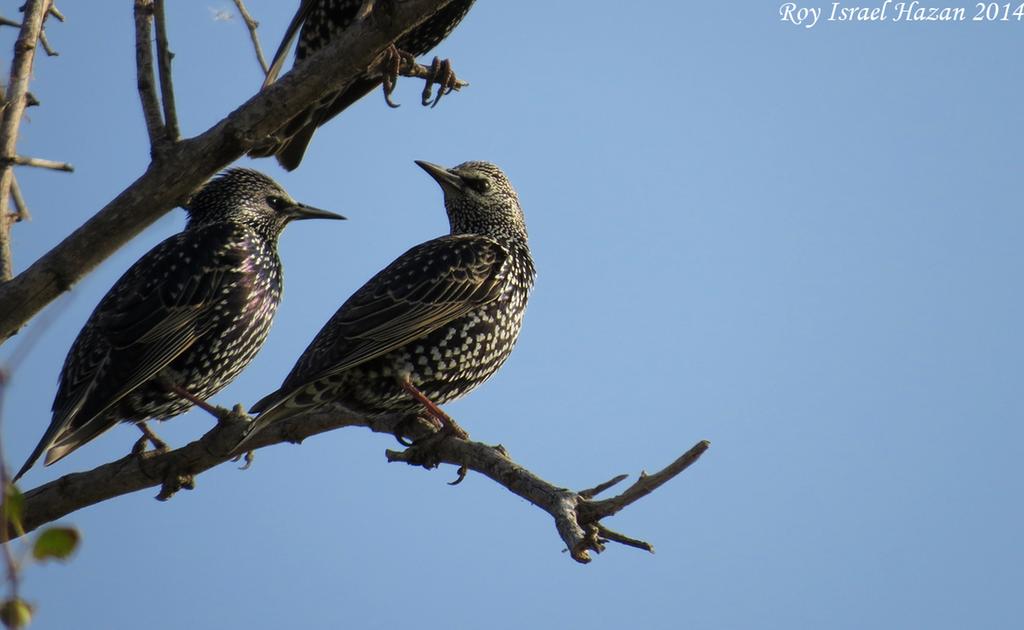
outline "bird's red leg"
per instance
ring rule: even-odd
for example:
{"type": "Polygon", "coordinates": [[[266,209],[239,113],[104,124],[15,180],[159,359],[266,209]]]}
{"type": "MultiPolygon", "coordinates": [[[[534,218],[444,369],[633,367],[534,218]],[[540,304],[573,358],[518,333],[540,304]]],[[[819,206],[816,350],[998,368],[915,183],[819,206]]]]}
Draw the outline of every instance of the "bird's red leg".
{"type": "Polygon", "coordinates": [[[169,451],[170,447],[150,429],[144,421],[135,423],[143,435],[135,444],[132,449],[132,453],[138,455],[145,451],[146,442],[150,442],[156,451],[163,452],[169,451]]]}
{"type": "Polygon", "coordinates": [[[469,438],[469,434],[463,429],[446,413],[410,382],[408,378],[404,378],[400,380],[403,390],[410,394],[413,398],[422,404],[430,415],[440,423],[441,431],[459,438],[465,440],[469,438]]]}
{"type": "Polygon", "coordinates": [[[230,414],[230,411],[221,407],[212,405],[194,395],[179,385],[171,381],[168,377],[161,378],[161,385],[170,392],[186,400],[215,417],[219,422],[223,422],[230,414]]]}

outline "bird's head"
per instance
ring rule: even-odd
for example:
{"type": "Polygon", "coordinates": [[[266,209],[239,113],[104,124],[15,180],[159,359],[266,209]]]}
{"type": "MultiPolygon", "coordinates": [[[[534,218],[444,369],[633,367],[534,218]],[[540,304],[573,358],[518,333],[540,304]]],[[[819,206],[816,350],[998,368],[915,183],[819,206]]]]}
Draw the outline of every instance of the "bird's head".
{"type": "Polygon", "coordinates": [[[193,195],[185,207],[189,215],[189,227],[225,222],[246,224],[275,238],[290,221],[318,218],[331,219],[345,219],[341,215],[312,207],[295,201],[279,184],[264,174],[254,170],[242,168],[232,168],[224,171],[212,179],[193,195]]]}
{"type": "Polygon", "coordinates": [[[467,233],[525,240],[527,235],[524,216],[516,192],[501,169],[492,163],[483,161],[468,161],[452,168],[447,168],[417,159],[416,163],[436,180],[444,192],[445,205],[453,234],[467,233]]]}

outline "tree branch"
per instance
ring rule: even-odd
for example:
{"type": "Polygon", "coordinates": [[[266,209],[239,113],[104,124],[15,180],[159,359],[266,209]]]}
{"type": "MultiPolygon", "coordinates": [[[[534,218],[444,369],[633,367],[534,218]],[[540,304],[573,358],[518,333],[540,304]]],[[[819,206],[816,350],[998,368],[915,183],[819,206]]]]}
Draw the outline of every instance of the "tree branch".
{"type": "Polygon", "coordinates": [[[421,458],[420,449],[415,446],[402,451],[387,451],[388,460],[394,462],[400,461],[429,468],[441,463],[453,464],[481,473],[553,516],[558,532],[574,560],[583,563],[590,562],[590,551],[602,552],[606,541],[612,541],[653,551],[652,545],[613,532],[602,525],[599,520],[615,513],[653,491],[680,473],[701,456],[711,444],[702,440],[670,465],[655,475],[641,476],[640,480],[620,495],[604,501],[592,501],[591,497],[624,479],[624,474],[592,489],[577,492],[549,483],[513,461],[502,447],[494,447],[476,442],[448,439],[431,446],[426,459],[421,458]],[[642,484],[644,490],[642,494],[635,489],[642,484]]]}
{"type": "Polygon", "coordinates": [[[155,22],[157,50],[157,60],[165,129],[165,141],[173,143],[180,139],[180,134],[176,111],[175,101],[171,69],[173,54],[170,50],[166,29],[166,18],[164,8],[164,0],[155,0],[153,5],[155,22]]]}
{"type": "Polygon", "coordinates": [[[9,164],[14,165],[29,166],[33,167],[66,172],[74,172],[74,167],[70,164],[65,162],[61,162],[40,158],[35,158],[15,155],[13,156],[0,158],[0,166],[9,164]]]}
{"type": "Polygon", "coordinates": [[[258,62],[263,72],[264,76],[268,75],[269,69],[261,45],[257,31],[259,24],[248,11],[243,0],[234,0],[234,3],[242,18],[246,26],[250,36],[258,62]]]}
{"type": "Polygon", "coordinates": [[[9,160],[15,156],[21,121],[27,102],[28,84],[31,76],[35,53],[44,20],[50,8],[50,0],[27,0],[24,9],[24,16],[15,45],[7,91],[7,96],[4,100],[3,117],[0,123],[0,158],[6,158],[0,165],[0,287],[13,276],[13,257],[10,245],[10,220],[9,203],[13,178],[13,165],[9,160]]]}
{"type": "Polygon", "coordinates": [[[151,36],[153,17],[153,0],[135,0],[134,9],[137,86],[152,153],[161,143],[166,134],[159,101],[156,90],[151,36]]]}
{"type": "MultiPolygon", "coordinates": [[[[305,438],[333,429],[348,426],[364,426],[375,432],[393,435],[401,425],[404,434],[421,439],[420,443],[402,451],[386,450],[387,460],[432,468],[443,462],[481,473],[554,517],[557,532],[577,562],[590,562],[590,551],[601,552],[608,541],[653,551],[651,544],[608,530],[600,521],[647,495],[683,471],[707,450],[709,442],[700,442],[665,469],[653,475],[642,475],[636,483],[620,495],[603,501],[592,501],[592,496],[625,478],[623,474],[593,489],[576,492],[546,481],[513,460],[503,447],[433,434],[423,426],[408,427],[401,415],[370,419],[328,411],[320,411],[301,415],[271,426],[255,436],[250,445],[255,449],[283,442],[302,442],[305,438]]],[[[147,452],[140,455],[129,455],[86,472],[72,473],[24,493],[23,529],[26,533],[77,510],[121,495],[151,487],[161,487],[158,499],[165,500],[181,489],[193,489],[194,476],[233,458],[233,450],[249,424],[239,405],[228,418],[194,442],[165,453],[147,452]]]]}
{"type": "Polygon", "coordinates": [[[70,287],[121,246],[182,201],[194,190],[220,169],[234,161],[328,91],[337,90],[363,72],[389,44],[430,16],[449,0],[409,0],[395,4],[394,10],[352,26],[298,68],[253,97],[204,133],[172,145],[158,163],[151,163],[147,170],[91,219],[19,275],[0,287],[0,340],[6,340],[46,305],[70,287]]]}
{"type": "Polygon", "coordinates": [[[22,194],[16,177],[12,179],[11,192],[11,197],[16,210],[14,222],[26,221],[31,219],[31,215],[26,202],[22,194]]]}

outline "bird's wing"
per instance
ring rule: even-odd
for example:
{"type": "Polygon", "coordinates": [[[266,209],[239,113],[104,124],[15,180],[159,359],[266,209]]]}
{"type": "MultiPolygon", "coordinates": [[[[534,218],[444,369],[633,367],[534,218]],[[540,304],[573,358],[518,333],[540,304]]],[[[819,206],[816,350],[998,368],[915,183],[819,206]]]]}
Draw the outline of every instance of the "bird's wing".
{"type": "Polygon", "coordinates": [[[274,82],[279,75],[287,56],[287,54],[299,31],[314,6],[320,0],[303,0],[288,26],[280,44],[274,56],[263,85],[263,89],[274,82]]]}
{"type": "Polygon", "coordinates": [[[64,429],[80,427],[107,412],[128,394],[154,377],[205,333],[212,320],[208,315],[226,282],[236,274],[232,271],[241,261],[241,253],[230,250],[211,251],[201,247],[189,248],[190,258],[187,262],[176,255],[188,246],[184,232],[164,241],[141,259],[116,283],[96,308],[72,348],[65,363],[57,396],[54,402],[54,422],[62,425],[64,429]]]}
{"type": "Polygon", "coordinates": [[[289,389],[343,371],[396,349],[421,337],[499,297],[508,273],[508,251],[489,237],[470,235],[442,237],[414,247],[376,275],[349,299],[326,325],[299,360],[282,389],[289,389]]]}

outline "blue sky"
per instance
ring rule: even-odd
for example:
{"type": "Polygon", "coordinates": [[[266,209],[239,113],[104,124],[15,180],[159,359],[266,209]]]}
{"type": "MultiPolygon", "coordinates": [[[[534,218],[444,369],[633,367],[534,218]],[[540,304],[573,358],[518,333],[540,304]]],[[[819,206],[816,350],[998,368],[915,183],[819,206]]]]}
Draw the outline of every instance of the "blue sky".
{"type": "MultiPolygon", "coordinates": [[[[346,214],[346,224],[295,224],[284,233],[285,299],[264,352],[215,402],[250,404],[277,386],[316,331],[350,293],[407,247],[447,231],[440,190],[412,161],[490,160],[504,167],[523,201],[539,275],[517,351],[494,379],[448,409],[477,440],[504,444],[518,461],[556,483],[585,488],[619,473],[658,469],[701,438],[713,447],[694,468],[606,524],[655,544],[655,555],[615,546],[584,567],[567,558],[548,516],[478,475],[451,489],[454,470],[423,471],[384,462],[391,439],[352,429],[261,451],[249,472],[222,466],[164,505],[146,491],[84,510],[66,519],[83,530],[83,549],[68,565],[29,568],[22,589],[39,607],[34,628],[326,627],[383,628],[414,623],[429,628],[588,626],[592,628],[1010,628],[1022,619],[1022,373],[1024,304],[1020,290],[1024,217],[1016,199],[1021,167],[1021,23],[820,23],[810,30],[780,21],[780,3],[481,2],[439,49],[472,85],[429,111],[417,105],[420,83],[402,80],[393,111],[375,93],[318,132],[300,170],[287,175],[269,161],[241,162],[272,174],[300,201],[346,214]]],[[[24,154],[73,162],[75,174],[18,171],[34,220],[14,227],[18,270],[53,246],[144,171],[149,151],[136,94],[130,4],[64,2],[68,22],[48,29],[60,57],[39,59],[32,90],[44,105],[31,110],[18,148],[24,154]]],[[[184,134],[202,132],[252,94],[262,81],[241,21],[215,19],[230,1],[168,3],[178,105],[184,134]]],[[[46,312],[52,322],[16,375],[3,412],[6,457],[19,465],[46,427],[59,368],[74,336],[100,297],[135,258],[185,224],[178,209],[159,221],[46,312]]],[[[53,467],[28,473],[26,487],[124,455],[138,435],[120,426],[53,467]]],[[[273,50],[296,2],[249,0],[267,49],[273,50]]],[[[158,427],[161,436],[179,446],[206,431],[212,419],[195,411],[158,427]]]]}

